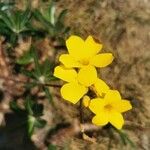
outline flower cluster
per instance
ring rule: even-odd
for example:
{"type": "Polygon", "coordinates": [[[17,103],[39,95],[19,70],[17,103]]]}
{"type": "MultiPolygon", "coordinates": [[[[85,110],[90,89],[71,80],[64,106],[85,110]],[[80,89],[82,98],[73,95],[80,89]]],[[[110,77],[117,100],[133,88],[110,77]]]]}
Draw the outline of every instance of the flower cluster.
{"type": "Polygon", "coordinates": [[[59,58],[61,65],[56,67],[54,71],[54,76],[63,80],[68,83],[64,84],[61,89],[61,94],[64,99],[69,101],[75,104],[82,98],[85,106],[89,108],[95,115],[92,120],[93,123],[97,125],[107,125],[105,124],[110,123],[118,129],[121,129],[124,123],[123,117],[121,113],[126,111],[132,108],[130,102],[126,100],[122,100],[120,95],[118,91],[114,90],[110,90],[109,86],[102,80],[98,76],[96,68],[106,67],[108,65],[112,63],[114,56],[110,53],[99,53],[102,48],[102,44],[96,43],[92,36],[88,36],[85,41],[81,38],[77,36],[73,35],[66,41],[66,45],[68,50],[68,54],[62,54],[59,58]],[[88,91],[92,91],[94,96],[91,99],[88,95],[88,91]]]}

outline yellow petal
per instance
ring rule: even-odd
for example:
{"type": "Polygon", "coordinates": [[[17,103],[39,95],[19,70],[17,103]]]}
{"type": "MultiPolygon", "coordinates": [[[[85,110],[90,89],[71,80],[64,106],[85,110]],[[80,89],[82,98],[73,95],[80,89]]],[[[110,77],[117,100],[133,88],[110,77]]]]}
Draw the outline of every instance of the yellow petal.
{"type": "Polygon", "coordinates": [[[107,103],[111,104],[116,103],[121,100],[121,98],[120,93],[116,90],[108,90],[104,98],[106,102],[107,103]]]}
{"type": "Polygon", "coordinates": [[[131,103],[127,100],[121,100],[115,104],[114,102],[114,107],[117,111],[121,113],[124,112],[128,111],[128,110],[132,109],[132,107],[131,103]]]}
{"type": "Polygon", "coordinates": [[[64,99],[69,101],[73,103],[74,104],[76,103],[87,93],[88,89],[81,85],[75,82],[73,83],[68,83],[64,85],[63,86],[61,89],[61,94],[64,99]]]}
{"type": "Polygon", "coordinates": [[[65,67],[70,68],[76,67],[80,67],[83,66],[70,55],[68,54],[62,54],[59,58],[59,60],[65,67]]]}
{"type": "Polygon", "coordinates": [[[91,57],[97,54],[102,48],[102,44],[100,44],[94,41],[95,40],[91,37],[93,36],[88,36],[86,40],[85,41],[85,47],[86,53],[87,57],[86,55],[87,59],[89,57],[91,57]]]}
{"type": "Polygon", "coordinates": [[[95,83],[94,85],[95,89],[100,96],[103,96],[103,92],[104,94],[107,93],[110,88],[109,87],[104,81],[98,78],[95,83]]]}
{"type": "Polygon", "coordinates": [[[114,58],[112,54],[110,53],[105,53],[103,54],[99,54],[95,56],[90,60],[90,64],[95,66],[96,67],[105,67],[110,64],[111,64],[114,58]]]}
{"type": "Polygon", "coordinates": [[[65,67],[61,66],[57,66],[54,70],[54,76],[63,80],[67,82],[72,82],[76,81],[77,76],[77,72],[73,69],[66,69],[65,67]]]}
{"type": "Polygon", "coordinates": [[[91,102],[89,95],[88,97],[87,95],[83,97],[83,104],[85,107],[89,107],[90,103],[90,100],[91,102]]]}
{"type": "Polygon", "coordinates": [[[109,115],[109,121],[112,125],[118,129],[121,129],[124,123],[124,120],[122,114],[117,112],[111,112],[109,115]]]}
{"type": "Polygon", "coordinates": [[[83,39],[78,36],[73,35],[68,38],[70,39],[67,39],[66,44],[68,51],[70,55],[78,60],[79,60],[85,57],[84,55],[86,54],[84,53],[85,47],[85,43],[83,39]]]}
{"type": "Polygon", "coordinates": [[[90,86],[95,83],[95,82],[97,78],[97,72],[95,68],[91,66],[89,66],[81,68],[78,74],[78,81],[83,85],[88,87],[89,86],[90,86]]]}
{"type": "Polygon", "coordinates": [[[100,113],[94,117],[93,116],[92,123],[98,126],[101,125],[99,126],[103,126],[107,124],[108,122],[108,117],[107,113],[103,112],[100,113]]]}
{"type": "Polygon", "coordinates": [[[89,107],[89,108],[93,113],[98,114],[99,114],[99,113],[104,111],[105,101],[104,99],[98,98],[94,98],[96,99],[91,99],[91,101],[89,107]]]}

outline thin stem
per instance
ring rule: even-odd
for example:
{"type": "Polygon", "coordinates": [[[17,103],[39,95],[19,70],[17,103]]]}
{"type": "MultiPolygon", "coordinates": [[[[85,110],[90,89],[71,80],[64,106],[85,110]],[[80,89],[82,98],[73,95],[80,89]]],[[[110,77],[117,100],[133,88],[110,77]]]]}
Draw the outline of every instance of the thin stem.
{"type": "MultiPolygon", "coordinates": [[[[9,80],[14,81],[12,82],[23,84],[30,83],[31,84],[35,82],[30,82],[19,80],[18,80],[11,78],[3,76],[0,76],[1,79],[4,79],[8,81],[9,80]]],[[[60,88],[62,86],[60,85],[48,83],[41,83],[36,81],[36,84],[45,86],[54,87],[60,88]]]]}
{"type": "Polygon", "coordinates": [[[84,133],[83,122],[84,124],[83,115],[83,107],[82,103],[83,105],[83,101],[84,100],[80,99],[80,104],[79,108],[80,116],[81,130],[82,134],[84,133]]]}

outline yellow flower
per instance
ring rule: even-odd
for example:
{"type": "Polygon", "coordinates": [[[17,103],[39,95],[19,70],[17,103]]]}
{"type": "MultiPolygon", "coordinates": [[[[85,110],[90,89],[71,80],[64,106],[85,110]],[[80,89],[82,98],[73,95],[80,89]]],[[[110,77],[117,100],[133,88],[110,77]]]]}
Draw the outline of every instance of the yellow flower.
{"type": "Polygon", "coordinates": [[[54,71],[54,76],[63,80],[69,83],[64,84],[61,89],[61,94],[64,99],[69,101],[75,104],[76,103],[87,93],[88,89],[88,87],[95,83],[95,82],[97,79],[97,73],[95,69],[90,66],[88,66],[84,68],[77,73],[75,69],[68,69],[63,66],[57,66],[54,71]]]}
{"type": "Polygon", "coordinates": [[[110,89],[108,85],[102,80],[98,78],[97,79],[96,81],[91,88],[92,90],[93,88],[93,90],[96,94],[98,97],[104,97],[104,96],[109,90],[110,89]]]}
{"type": "Polygon", "coordinates": [[[133,108],[128,100],[121,99],[121,97],[118,91],[114,90],[109,90],[106,94],[104,98],[96,98],[91,100],[90,105],[89,107],[92,112],[96,114],[96,115],[92,120],[93,124],[98,125],[103,125],[101,126],[108,124],[106,123],[111,123],[112,125],[118,129],[121,129],[124,123],[124,121],[123,117],[121,113],[125,112],[133,108]]]}
{"type": "MultiPolygon", "coordinates": [[[[98,78],[97,78],[95,83],[91,86],[90,87],[91,90],[99,97],[103,98],[105,95],[110,89],[108,85],[102,80],[98,78]]],[[[85,95],[83,98],[83,104],[85,107],[89,107],[91,100],[89,96],[85,95]]]]}
{"type": "Polygon", "coordinates": [[[69,54],[62,54],[59,59],[59,60],[65,67],[70,68],[76,67],[78,68],[82,68],[86,66],[100,67],[104,67],[108,65],[113,61],[113,57],[111,53],[108,53],[98,54],[102,48],[102,44],[96,43],[92,37],[93,36],[88,36],[88,37],[85,41],[81,38],[77,36],[74,35],[70,37],[69,38],[66,42],[66,44],[69,54]]]}
{"type": "Polygon", "coordinates": [[[82,103],[85,107],[89,107],[91,100],[89,96],[85,95],[83,98],[82,103]]]}

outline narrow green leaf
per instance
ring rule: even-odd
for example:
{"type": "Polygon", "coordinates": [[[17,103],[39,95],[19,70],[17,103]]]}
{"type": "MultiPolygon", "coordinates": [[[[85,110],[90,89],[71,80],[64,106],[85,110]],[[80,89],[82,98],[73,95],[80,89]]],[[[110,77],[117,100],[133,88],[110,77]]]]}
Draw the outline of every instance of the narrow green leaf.
{"type": "Polygon", "coordinates": [[[36,118],[31,115],[29,115],[28,118],[28,135],[31,137],[33,133],[35,125],[36,118]]]}
{"type": "Polygon", "coordinates": [[[21,18],[22,18],[20,23],[20,27],[22,31],[25,29],[26,24],[30,21],[31,15],[31,11],[29,5],[28,8],[21,14],[21,18]]]}
{"type": "Polygon", "coordinates": [[[35,120],[35,122],[34,126],[38,128],[42,128],[45,127],[45,126],[47,122],[43,119],[39,118],[35,120]]]}
{"type": "Polygon", "coordinates": [[[4,11],[10,9],[15,3],[12,2],[10,3],[1,2],[0,5],[0,10],[4,11]]]}
{"type": "Polygon", "coordinates": [[[33,115],[33,111],[32,108],[33,104],[31,100],[30,101],[30,97],[27,97],[25,105],[26,109],[27,110],[29,115],[33,115]]]}
{"type": "Polygon", "coordinates": [[[45,77],[49,77],[53,66],[51,62],[50,62],[47,58],[43,64],[42,63],[41,69],[42,75],[45,77]]]}
{"type": "Polygon", "coordinates": [[[128,136],[126,133],[121,130],[114,129],[116,130],[114,131],[117,131],[120,136],[121,140],[124,145],[127,145],[129,143],[132,148],[135,148],[135,144],[133,142],[128,136]]]}
{"type": "Polygon", "coordinates": [[[53,29],[53,25],[45,19],[41,12],[39,10],[35,9],[35,12],[34,10],[33,14],[37,20],[39,20],[45,27],[53,29]]]}
{"type": "Polygon", "coordinates": [[[23,56],[16,61],[16,63],[22,65],[26,65],[34,61],[31,51],[27,51],[23,56]]]}
{"type": "Polygon", "coordinates": [[[35,66],[35,72],[38,77],[42,76],[41,75],[40,65],[38,61],[38,56],[37,52],[34,48],[33,46],[31,49],[32,53],[33,51],[33,55],[35,66]]]}
{"type": "Polygon", "coordinates": [[[48,98],[49,102],[52,103],[52,96],[48,87],[44,87],[43,89],[45,93],[47,98],[48,98]]]}
{"type": "Polygon", "coordinates": [[[33,71],[30,71],[26,70],[23,68],[22,70],[21,68],[21,73],[27,76],[28,77],[35,79],[34,74],[33,76],[33,71]]]}
{"type": "Polygon", "coordinates": [[[69,10],[66,9],[62,10],[62,11],[59,15],[57,19],[57,21],[58,21],[63,23],[66,15],[68,11],[69,10]]]}
{"type": "Polygon", "coordinates": [[[4,21],[5,25],[6,24],[8,28],[12,30],[13,31],[12,29],[13,25],[13,24],[10,18],[6,13],[7,12],[0,11],[0,19],[4,21]]]}
{"type": "Polygon", "coordinates": [[[54,2],[51,2],[51,4],[49,8],[50,22],[53,26],[55,23],[55,7],[54,2]]]}

